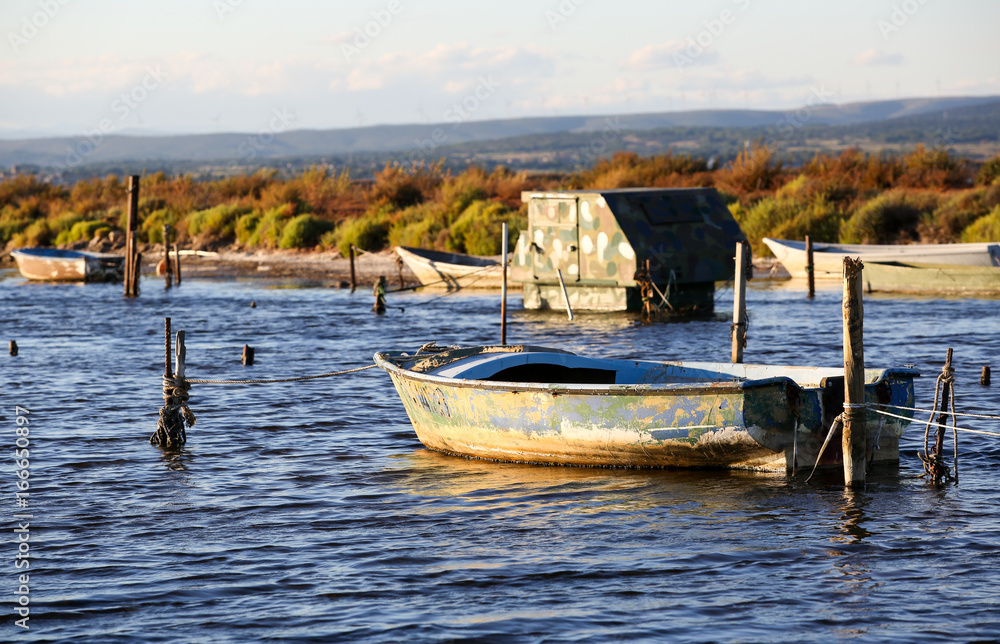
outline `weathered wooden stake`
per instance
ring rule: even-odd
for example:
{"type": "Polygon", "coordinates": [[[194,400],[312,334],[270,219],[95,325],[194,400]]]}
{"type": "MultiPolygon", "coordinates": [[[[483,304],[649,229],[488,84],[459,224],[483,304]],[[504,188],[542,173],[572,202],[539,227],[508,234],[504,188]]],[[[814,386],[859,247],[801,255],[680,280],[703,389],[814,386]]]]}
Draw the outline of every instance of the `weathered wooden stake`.
{"type": "Polygon", "coordinates": [[[508,243],[508,225],[505,221],[502,225],[502,239],[501,248],[503,270],[501,294],[501,345],[506,345],[506,319],[507,297],[507,265],[508,243]]]}
{"type": "Polygon", "coordinates": [[[172,270],[169,249],[170,249],[169,238],[171,227],[165,223],[162,228],[163,240],[163,259],[165,284],[165,288],[169,289],[172,285],[172,270]]]}
{"type": "Polygon", "coordinates": [[[352,243],[349,248],[350,274],[350,289],[351,293],[355,292],[356,288],[355,256],[355,248],[352,243]]]}
{"type": "Polygon", "coordinates": [[[245,344],[243,347],[241,361],[244,366],[252,366],[254,363],[254,348],[249,346],[245,344]]]}
{"type": "Polygon", "coordinates": [[[982,371],[980,382],[981,386],[990,386],[991,382],[991,371],[990,366],[983,366],[982,371]]]}
{"type": "Polygon", "coordinates": [[[812,299],[815,295],[815,276],[813,250],[813,244],[809,235],[805,235],[806,254],[807,258],[806,263],[806,269],[808,281],[808,296],[812,299]]]}
{"type": "Polygon", "coordinates": [[[139,175],[130,175],[128,189],[127,218],[126,229],[125,276],[124,293],[125,297],[134,297],[139,295],[138,283],[139,279],[139,267],[136,258],[138,252],[136,236],[138,228],[139,180],[139,175]]]}
{"type": "Polygon", "coordinates": [[[849,487],[863,486],[865,482],[867,443],[866,412],[864,404],[864,370],[862,285],[861,274],[864,266],[860,259],[844,257],[843,323],[843,340],[845,383],[845,395],[842,445],[845,485],[849,487]]]}
{"type": "Polygon", "coordinates": [[[746,293],[746,275],[745,271],[746,259],[745,255],[748,251],[748,245],[743,242],[738,242],[736,246],[735,266],[734,301],[732,333],[732,347],[731,360],[734,364],[743,362],[743,352],[746,342],[746,305],[745,301],[746,293]]]}
{"type": "Polygon", "coordinates": [[[9,343],[9,350],[10,356],[17,356],[19,350],[16,341],[12,340],[9,343]]]}
{"type": "Polygon", "coordinates": [[[173,245],[174,253],[174,264],[173,262],[174,269],[175,281],[177,286],[180,286],[181,282],[181,276],[180,257],[177,243],[173,245]]]}
{"type": "Polygon", "coordinates": [[[557,269],[557,274],[559,282],[561,287],[564,300],[566,307],[568,318],[571,322],[574,318],[574,316],[568,296],[567,288],[565,284],[561,269],[557,269]]]}

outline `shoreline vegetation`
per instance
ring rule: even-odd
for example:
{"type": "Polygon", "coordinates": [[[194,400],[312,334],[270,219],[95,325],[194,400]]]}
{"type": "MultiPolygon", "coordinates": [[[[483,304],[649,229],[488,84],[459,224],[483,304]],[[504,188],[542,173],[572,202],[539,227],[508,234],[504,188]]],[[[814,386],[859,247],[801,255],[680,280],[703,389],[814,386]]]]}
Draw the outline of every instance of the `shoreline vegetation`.
{"type": "MultiPolygon", "coordinates": [[[[712,186],[718,189],[752,244],[755,257],[771,256],[760,239],[768,237],[847,243],[944,243],[1000,240],[1000,154],[982,164],[950,156],[945,149],[920,147],[906,154],[866,153],[854,148],[835,154],[819,154],[800,166],[786,165],[769,146],[751,144],[732,161],[719,169],[703,158],[671,153],[645,157],[627,151],[599,160],[588,169],[566,174],[517,172],[501,167],[489,172],[474,165],[457,174],[443,169],[443,162],[413,166],[387,165],[370,180],[354,180],[346,173],[314,167],[290,178],[280,178],[274,170],[201,183],[186,175],[168,176],[161,172],[141,177],[139,242],[154,247],[162,244],[163,225],[169,225],[180,248],[216,251],[236,257],[283,251],[331,259],[346,254],[351,244],[373,253],[401,245],[481,255],[499,254],[501,222],[508,223],[512,243],[526,226],[526,210],[520,199],[521,191],[537,190],[712,186]]],[[[0,243],[6,251],[29,245],[112,251],[123,246],[127,178],[118,176],[81,180],[67,187],[45,183],[33,175],[16,175],[0,182],[0,243]]]]}

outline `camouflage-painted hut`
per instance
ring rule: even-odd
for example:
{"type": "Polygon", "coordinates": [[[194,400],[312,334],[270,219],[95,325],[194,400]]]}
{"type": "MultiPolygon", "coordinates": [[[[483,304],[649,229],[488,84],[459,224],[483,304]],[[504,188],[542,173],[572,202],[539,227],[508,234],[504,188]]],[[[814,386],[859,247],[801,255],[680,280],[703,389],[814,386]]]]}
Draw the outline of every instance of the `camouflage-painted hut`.
{"type": "Polygon", "coordinates": [[[746,237],[714,188],[686,188],[682,189],[636,189],[522,192],[522,201],[528,204],[529,229],[522,232],[515,248],[511,279],[523,282],[524,307],[530,309],[565,307],[557,272],[560,268],[573,310],[609,311],[638,310],[643,305],[636,273],[650,259],[652,282],[666,295],[673,310],[711,311],[714,303],[714,282],[733,279],[735,245],[746,237]]]}

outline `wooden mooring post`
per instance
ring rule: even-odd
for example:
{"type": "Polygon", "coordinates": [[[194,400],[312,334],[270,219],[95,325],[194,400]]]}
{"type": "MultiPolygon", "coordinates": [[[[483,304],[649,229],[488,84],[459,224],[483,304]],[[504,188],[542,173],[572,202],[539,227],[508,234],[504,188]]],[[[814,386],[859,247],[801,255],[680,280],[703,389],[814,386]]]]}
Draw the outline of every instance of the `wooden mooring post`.
{"type": "Polygon", "coordinates": [[[502,225],[501,256],[502,267],[501,302],[501,345],[506,345],[507,279],[508,232],[508,225],[505,221],[502,225]]]}
{"type": "Polygon", "coordinates": [[[864,403],[864,376],[862,275],[863,265],[860,259],[845,257],[843,267],[844,286],[843,297],[843,340],[845,387],[842,445],[845,487],[861,487],[865,484],[867,444],[866,411],[864,403]]]}
{"type": "Polygon", "coordinates": [[[350,276],[350,289],[351,293],[354,293],[356,289],[356,282],[355,259],[355,248],[352,243],[349,248],[350,276]]]}
{"type": "Polygon", "coordinates": [[[813,245],[810,235],[805,235],[806,259],[806,268],[808,283],[808,297],[813,298],[815,295],[815,275],[813,251],[813,245]]]}
{"type": "Polygon", "coordinates": [[[173,245],[174,255],[174,261],[173,265],[174,269],[175,282],[178,287],[181,283],[181,276],[180,257],[177,243],[173,245]]]}
{"type": "Polygon", "coordinates": [[[745,268],[748,262],[746,261],[750,246],[745,242],[738,242],[736,246],[735,265],[734,300],[733,320],[731,337],[732,341],[732,353],[731,360],[733,364],[743,363],[743,353],[746,343],[747,318],[745,297],[746,293],[746,281],[747,277],[745,268]]]}
{"type": "Polygon", "coordinates": [[[981,373],[980,384],[983,386],[990,386],[991,382],[991,370],[990,366],[984,366],[981,373]]]}
{"type": "Polygon", "coordinates": [[[129,178],[126,229],[126,238],[124,282],[124,297],[135,297],[139,295],[139,278],[141,257],[138,252],[137,239],[139,192],[139,175],[131,175],[129,178]]]}
{"type": "Polygon", "coordinates": [[[163,261],[164,270],[165,288],[169,289],[172,285],[172,271],[170,255],[170,235],[171,227],[165,223],[162,228],[163,242],[163,261]]]}

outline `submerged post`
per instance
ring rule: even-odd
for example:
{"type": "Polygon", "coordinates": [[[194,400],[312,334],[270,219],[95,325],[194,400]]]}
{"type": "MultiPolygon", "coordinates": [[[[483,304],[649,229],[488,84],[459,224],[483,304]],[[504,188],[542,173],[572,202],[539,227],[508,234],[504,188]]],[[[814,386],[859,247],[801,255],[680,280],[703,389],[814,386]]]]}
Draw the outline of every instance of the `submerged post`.
{"type": "Polygon", "coordinates": [[[352,243],[349,248],[350,276],[350,289],[351,293],[355,292],[356,288],[355,256],[355,248],[352,243]]]}
{"type": "Polygon", "coordinates": [[[179,286],[181,283],[181,276],[180,257],[177,243],[173,245],[174,255],[174,272],[176,285],[179,286]]]}
{"type": "Polygon", "coordinates": [[[560,284],[566,307],[568,318],[571,322],[574,318],[574,316],[569,299],[567,289],[561,271],[561,269],[557,269],[557,276],[560,284]]]}
{"type": "Polygon", "coordinates": [[[736,246],[734,294],[734,306],[732,332],[732,354],[731,361],[735,364],[743,362],[743,352],[746,342],[746,307],[745,303],[746,283],[747,276],[745,271],[746,261],[745,255],[748,251],[748,244],[739,241],[736,246]]]}
{"type": "Polygon", "coordinates": [[[864,266],[860,259],[844,257],[843,326],[844,365],[845,377],[845,394],[842,443],[845,486],[863,486],[865,482],[867,443],[866,412],[864,404],[864,368],[862,285],[861,274],[864,266]]]}
{"type": "Polygon", "coordinates": [[[812,241],[809,235],[805,235],[806,259],[806,268],[808,283],[808,295],[811,299],[815,294],[815,276],[813,250],[813,246],[812,241]]]}
{"type": "Polygon", "coordinates": [[[505,221],[502,225],[501,253],[502,273],[501,298],[501,345],[506,345],[506,318],[507,296],[507,265],[508,243],[508,225],[505,221]]]}
{"type": "Polygon", "coordinates": [[[989,386],[991,383],[991,371],[990,366],[983,366],[981,374],[980,383],[983,386],[989,386]]]}

